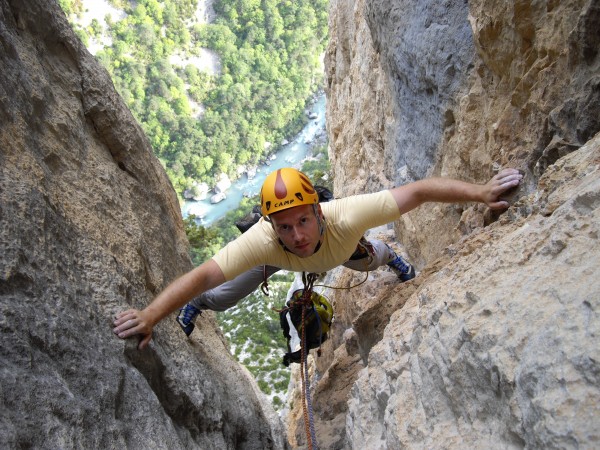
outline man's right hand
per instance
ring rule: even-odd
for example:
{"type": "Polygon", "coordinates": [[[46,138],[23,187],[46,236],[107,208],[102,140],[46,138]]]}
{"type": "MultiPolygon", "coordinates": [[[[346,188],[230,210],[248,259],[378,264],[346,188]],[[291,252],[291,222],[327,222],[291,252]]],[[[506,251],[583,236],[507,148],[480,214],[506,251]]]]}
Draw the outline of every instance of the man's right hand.
{"type": "Polygon", "coordinates": [[[225,280],[224,274],[212,258],[174,281],[153,300],[144,310],[130,309],[115,315],[113,332],[120,338],[125,339],[137,335],[141,335],[141,340],[138,346],[140,350],[148,345],[152,337],[152,330],[157,323],[178,308],[185,304],[194,297],[207,290],[222,284],[225,280]]]}
{"type": "Polygon", "coordinates": [[[120,339],[126,339],[136,335],[141,335],[142,338],[137,348],[141,350],[148,345],[152,337],[153,324],[145,317],[147,315],[143,312],[135,309],[132,309],[116,314],[113,331],[120,339]]]}

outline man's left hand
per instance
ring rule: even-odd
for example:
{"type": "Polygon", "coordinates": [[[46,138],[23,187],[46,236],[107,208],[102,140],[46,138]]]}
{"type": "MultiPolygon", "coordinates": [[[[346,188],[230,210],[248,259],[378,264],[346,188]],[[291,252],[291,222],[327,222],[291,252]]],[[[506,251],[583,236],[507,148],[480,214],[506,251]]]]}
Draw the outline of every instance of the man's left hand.
{"type": "Polygon", "coordinates": [[[482,199],[485,204],[492,209],[506,209],[509,205],[508,201],[501,199],[501,195],[520,184],[523,176],[517,169],[507,168],[501,171],[490,180],[487,184],[483,186],[483,194],[482,199]]]}

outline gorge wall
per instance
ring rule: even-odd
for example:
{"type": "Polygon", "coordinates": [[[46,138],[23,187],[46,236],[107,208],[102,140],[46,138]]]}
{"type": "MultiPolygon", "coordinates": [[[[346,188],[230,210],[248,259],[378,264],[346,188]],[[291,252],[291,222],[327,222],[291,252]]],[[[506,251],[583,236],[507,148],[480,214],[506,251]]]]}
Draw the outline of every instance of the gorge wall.
{"type": "Polygon", "coordinates": [[[77,39],[55,0],[0,0],[0,295],[0,447],[4,449],[88,449],[99,448],[158,449],[198,448],[207,449],[259,449],[284,447],[284,434],[272,409],[263,403],[252,377],[231,358],[213,315],[202,315],[195,338],[187,340],[172,319],[158,325],[151,347],[139,352],[134,341],[121,341],[111,333],[113,314],[131,307],[143,307],[168,283],[191,268],[187,241],[175,192],[142,131],[115,90],[108,74],[77,39]]]}
{"type": "MultiPolygon", "coordinates": [[[[600,394],[599,318],[600,94],[600,7],[597,1],[436,2],[330,0],[330,42],[325,59],[330,147],[337,196],[382,189],[435,174],[483,182],[502,166],[518,167],[526,176],[522,187],[511,195],[512,208],[498,215],[476,205],[424,205],[391,226],[371,231],[409,255],[421,272],[414,281],[400,285],[392,273],[382,270],[370,273],[368,282],[352,290],[325,290],[337,311],[332,336],[312,366],[314,417],[321,449],[464,448],[594,448],[599,446],[600,394]]],[[[151,348],[138,352],[133,341],[120,341],[111,333],[112,315],[126,308],[145,306],[167,283],[191,267],[176,195],[141,130],[114,89],[108,75],[78,41],[56,3],[44,0],[0,0],[0,408],[0,443],[5,448],[147,448],[258,449],[287,447],[279,421],[255,392],[257,386],[229,354],[212,315],[202,314],[192,339],[186,340],[172,319],[158,325],[151,348]]],[[[287,426],[291,447],[304,447],[304,430],[296,391],[287,426]]],[[[326,284],[350,288],[365,276],[341,268],[327,275],[326,284]]]]}
{"type": "MultiPolygon", "coordinates": [[[[479,205],[424,205],[389,227],[371,231],[406,252],[421,271],[415,280],[401,285],[386,271],[371,272],[367,283],[351,290],[323,290],[333,302],[336,315],[333,335],[312,367],[316,429],[322,449],[461,448],[595,448],[599,445],[600,398],[599,303],[600,110],[600,3],[586,0],[497,2],[482,0],[465,2],[332,0],[330,4],[330,43],[325,57],[328,129],[336,195],[375,191],[429,176],[447,176],[483,183],[502,167],[516,167],[525,174],[523,185],[509,196],[511,209],[498,215],[479,205]]],[[[325,284],[349,288],[365,277],[343,268],[329,274],[325,284]]],[[[289,415],[289,439],[296,447],[304,444],[304,426],[299,410],[289,415]]]]}

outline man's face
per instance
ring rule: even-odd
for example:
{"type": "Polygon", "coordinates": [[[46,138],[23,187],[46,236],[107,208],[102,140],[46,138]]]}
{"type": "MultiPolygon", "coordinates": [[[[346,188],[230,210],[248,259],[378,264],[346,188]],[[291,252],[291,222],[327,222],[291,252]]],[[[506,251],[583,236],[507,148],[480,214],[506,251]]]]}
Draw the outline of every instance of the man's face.
{"type": "MultiPolygon", "coordinates": [[[[296,255],[302,258],[308,257],[312,255],[320,240],[321,236],[319,228],[319,224],[312,205],[303,205],[294,207],[275,213],[270,216],[275,231],[287,249],[296,255]]],[[[320,206],[318,206],[318,213],[321,214],[320,206]]]]}

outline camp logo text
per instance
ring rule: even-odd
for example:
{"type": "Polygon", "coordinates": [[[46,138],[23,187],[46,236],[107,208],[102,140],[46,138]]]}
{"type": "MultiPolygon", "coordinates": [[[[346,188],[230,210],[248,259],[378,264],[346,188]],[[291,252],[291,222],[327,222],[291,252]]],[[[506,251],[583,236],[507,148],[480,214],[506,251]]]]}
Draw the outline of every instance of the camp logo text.
{"type": "Polygon", "coordinates": [[[290,199],[282,202],[278,202],[274,204],[274,207],[277,208],[283,206],[291,205],[294,203],[294,199],[290,199]]]}

